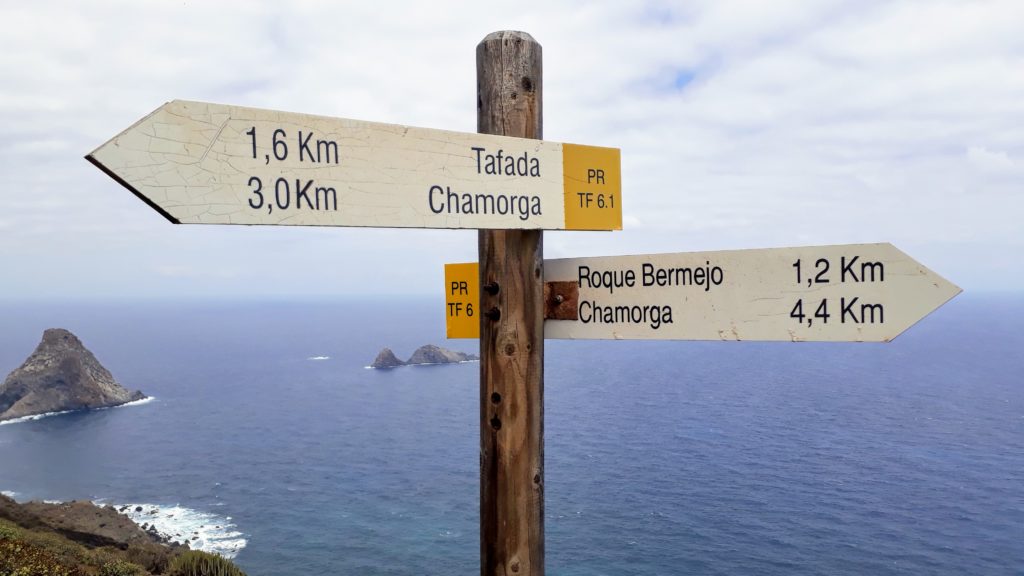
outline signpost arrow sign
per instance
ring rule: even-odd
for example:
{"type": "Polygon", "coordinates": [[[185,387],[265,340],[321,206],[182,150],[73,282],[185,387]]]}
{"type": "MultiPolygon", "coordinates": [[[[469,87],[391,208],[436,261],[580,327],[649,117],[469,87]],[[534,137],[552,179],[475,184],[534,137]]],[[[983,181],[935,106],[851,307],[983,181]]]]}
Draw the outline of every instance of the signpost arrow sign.
{"type": "Polygon", "coordinates": [[[205,103],[175,100],[167,103],[88,155],[86,158],[174,223],[351,226],[440,228],[621,230],[620,150],[492,135],[453,132],[205,103]]]}
{"type": "MultiPolygon", "coordinates": [[[[481,574],[544,574],[543,339],[616,339],[889,341],[961,291],[889,244],[873,244],[543,260],[543,229],[617,230],[622,228],[620,150],[477,133],[462,133],[179,100],[165,104],[85,157],[173,223],[495,229],[479,233],[480,263],[446,265],[446,310],[448,337],[481,338],[480,424],[481,530],[481,574]]],[[[477,48],[477,114],[481,131],[541,135],[541,46],[527,33],[506,31],[489,35],[477,48]],[[519,85],[533,96],[519,98],[519,85]]]]}
{"type": "MultiPolygon", "coordinates": [[[[577,320],[545,320],[545,339],[640,339],[888,342],[962,291],[888,243],[544,260],[544,281],[578,283],[577,320]]],[[[472,276],[475,285],[476,269],[449,265],[446,270],[448,337],[476,337],[472,330],[479,325],[462,318],[479,295],[465,292],[464,277],[472,276]]]]}

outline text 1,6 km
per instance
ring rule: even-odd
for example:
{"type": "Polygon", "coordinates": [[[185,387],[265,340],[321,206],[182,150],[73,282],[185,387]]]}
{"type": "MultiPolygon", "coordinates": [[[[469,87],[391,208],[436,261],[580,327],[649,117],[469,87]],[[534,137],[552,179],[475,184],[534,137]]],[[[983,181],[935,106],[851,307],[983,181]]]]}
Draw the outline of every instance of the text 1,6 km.
{"type": "MultiPolygon", "coordinates": [[[[297,131],[297,137],[291,141],[294,147],[289,148],[289,135],[284,129],[278,128],[272,131],[268,141],[269,151],[263,154],[264,164],[269,164],[271,160],[284,161],[290,157],[295,158],[295,150],[299,162],[318,164],[340,164],[339,149],[336,141],[316,138],[313,131],[297,131]]],[[[252,158],[259,159],[259,150],[257,134],[257,130],[254,126],[244,133],[250,137],[252,158]]]]}

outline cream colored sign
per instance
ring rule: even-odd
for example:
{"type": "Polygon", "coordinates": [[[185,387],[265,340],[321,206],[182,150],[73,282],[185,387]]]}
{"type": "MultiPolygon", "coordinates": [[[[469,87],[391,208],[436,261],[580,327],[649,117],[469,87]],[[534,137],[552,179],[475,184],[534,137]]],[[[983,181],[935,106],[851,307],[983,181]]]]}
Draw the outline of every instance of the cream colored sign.
{"type": "Polygon", "coordinates": [[[545,338],[592,339],[655,339],[801,341],[889,341],[962,291],[890,244],[871,244],[552,260],[545,260],[545,281],[579,281],[579,321],[545,321],[545,338]]]}
{"type": "Polygon", "coordinates": [[[891,340],[962,291],[891,245],[871,244],[544,260],[544,281],[571,281],[579,284],[578,320],[545,320],[545,339],[640,339],[882,342],[891,340]]]}
{"type": "Polygon", "coordinates": [[[471,133],[461,133],[179,100],[167,103],[94,151],[86,157],[174,223],[211,224],[404,227],[439,228],[622,229],[619,150],[471,133]]]}

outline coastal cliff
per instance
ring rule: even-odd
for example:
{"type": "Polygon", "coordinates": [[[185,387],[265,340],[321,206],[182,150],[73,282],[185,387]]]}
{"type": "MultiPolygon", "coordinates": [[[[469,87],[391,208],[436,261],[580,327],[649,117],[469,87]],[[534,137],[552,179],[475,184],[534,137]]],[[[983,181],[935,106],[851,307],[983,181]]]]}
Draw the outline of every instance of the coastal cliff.
{"type": "Polygon", "coordinates": [[[0,421],[48,413],[111,407],[147,398],[142,392],[128,390],[122,387],[75,335],[65,329],[46,329],[39,345],[21,366],[9,374],[0,387],[0,421]]]}
{"type": "Polygon", "coordinates": [[[190,550],[188,544],[178,544],[161,535],[151,526],[140,526],[112,506],[101,506],[85,501],[48,503],[40,502],[19,503],[5,495],[0,495],[0,575],[93,576],[208,576],[214,574],[228,576],[245,576],[244,572],[227,559],[200,551],[190,550]]]}

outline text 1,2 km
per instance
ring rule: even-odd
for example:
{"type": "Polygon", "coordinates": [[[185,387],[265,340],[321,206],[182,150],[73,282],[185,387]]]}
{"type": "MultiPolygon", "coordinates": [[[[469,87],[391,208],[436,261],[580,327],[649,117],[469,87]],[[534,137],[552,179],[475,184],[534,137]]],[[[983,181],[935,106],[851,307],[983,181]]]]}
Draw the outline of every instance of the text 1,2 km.
{"type": "Polygon", "coordinates": [[[795,271],[796,284],[811,286],[815,284],[828,284],[834,281],[838,283],[877,283],[884,282],[884,263],[876,261],[862,261],[859,256],[848,257],[843,255],[838,262],[824,258],[815,259],[812,265],[806,265],[801,258],[791,264],[795,271]],[[838,263],[838,272],[832,265],[838,263]]]}
{"type": "Polygon", "coordinates": [[[810,327],[817,323],[828,324],[831,318],[833,323],[848,324],[884,324],[884,306],[880,303],[862,302],[859,297],[848,298],[840,297],[838,302],[834,299],[823,298],[818,301],[798,299],[790,312],[789,316],[798,322],[810,327]]]}

